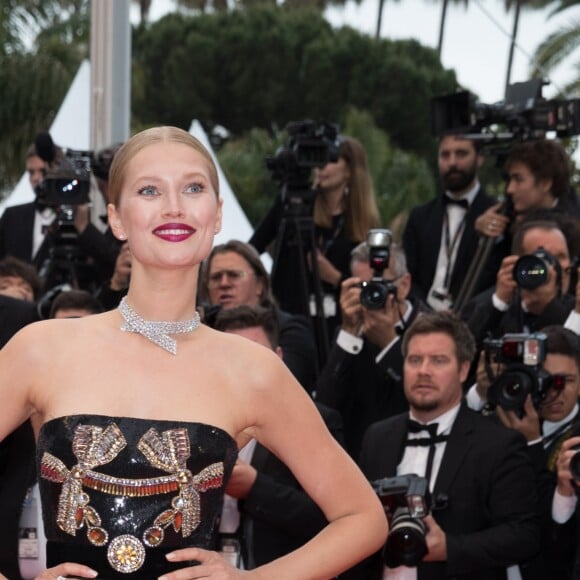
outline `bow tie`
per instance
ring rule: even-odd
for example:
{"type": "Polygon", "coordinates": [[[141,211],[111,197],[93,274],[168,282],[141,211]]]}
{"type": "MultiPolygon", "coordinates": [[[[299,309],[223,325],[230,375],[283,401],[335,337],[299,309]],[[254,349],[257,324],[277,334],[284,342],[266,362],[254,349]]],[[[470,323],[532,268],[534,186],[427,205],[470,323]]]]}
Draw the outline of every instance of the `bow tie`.
{"type": "Polygon", "coordinates": [[[409,418],[407,426],[409,433],[419,433],[424,431],[428,432],[430,436],[434,437],[437,435],[438,423],[422,424],[409,418]]]}
{"type": "Polygon", "coordinates": [[[467,199],[459,199],[453,198],[445,194],[442,199],[443,199],[443,202],[444,206],[453,205],[455,205],[463,208],[467,210],[469,207],[469,203],[467,199]]]}

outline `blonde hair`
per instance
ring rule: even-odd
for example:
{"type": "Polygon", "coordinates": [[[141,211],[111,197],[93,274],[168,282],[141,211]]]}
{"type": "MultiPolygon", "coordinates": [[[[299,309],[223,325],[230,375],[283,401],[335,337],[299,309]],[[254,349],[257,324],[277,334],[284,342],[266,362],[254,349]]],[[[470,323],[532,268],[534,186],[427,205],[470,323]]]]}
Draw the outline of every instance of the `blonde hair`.
{"type": "MultiPolygon", "coordinates": [[[[360,242],[365,240],[369,229],[380,226],[380,219],[371,175],[369,170],[366,152],[362,144],[355,138],[342,136],[339,150],[339,158],[345,159],[350,171],[348,186],[348,193],[345,198],[345,229],[348,236],[353,242],[360,242]]],[[[320,196],[315,197],[313,218],[316,225],[327,228],[332,228],[332,217],[320,196]]]]}
{"type": "Polygon", "coordinates": [[[151,145],[161,143],[174,143],[186,145],[202,155],[208,163],[211,183],[219,198],[219,180],[216,166],[211,156],[201,142],[187,132],[179,128],[170,126],[160,126],[151,128],[136,134],[123,145],[114,156],[109,175],[108,195],[111,203],[118,207],[128,165],[133,158],[141,151],[151,145]]]}

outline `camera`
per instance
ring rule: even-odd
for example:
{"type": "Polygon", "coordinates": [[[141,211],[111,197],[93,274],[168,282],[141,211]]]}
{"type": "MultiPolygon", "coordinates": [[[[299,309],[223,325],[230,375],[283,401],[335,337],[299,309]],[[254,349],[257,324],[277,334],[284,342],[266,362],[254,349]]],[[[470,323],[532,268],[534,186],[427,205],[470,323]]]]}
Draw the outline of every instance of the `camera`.
{"type": "Polygon", "coordinates": [[[514,279],[519,287],[528,290],[534,290],[547,283],[549,275],[549,267],[552,266],[556,271],[559,280],[561,281],[561,268],[557,259],[542,247],[541,247],[532,254],[521,256],[514,266],[512,274],[514,279]]]}
{"type": "Polygon", "coordinates": [[[272,179],[282,185],[282,199],[285,204],[301,204],[310,208],[315,194],[311,187],[312,170],[316,167],[324,167],[327,163],[338,161],[339,144],[338,133],[338,124],[317,124],[311,120],[288,123],[287,130],[289,137],[288,142],[273,155],[265,158],[266,167],[271,173],[272,179]]]}
{"type": "Polygon", "coordinates": [[[464,91],[434,98],[431,102],[432,124],[432,133],[437,136],[452,132],[467,134],[472,133],[482,133],[494,126],[506,127],[507,133],[491,132],[489,141],[495,142],[504,140],[542,138],[547,131],[555,132],[558,137],[568,137],[580,134],[580,99],[558,100],[547,100],[542,95],[542,88],[546,83],[541,79],[533,79],[528,81],[509,85],[505,100],[492,104],[479,103],[471,93],[464,91]]]}
{"type": "Polygon", "coordinates": [[[506,410],[514,411],[523,417],[523,408],[527,396],[531,394],[532,402],[537,410],[546,399],[551,388],[557,391],[564,389],[565,383],[565,377],[561,375],[552,375],[545,371],[542,366],[546,356],[546,344],[547,338],[544,333],[520,334],[514,333],[505,335],[499,339],[484,339],[486,362],[492,360],[497,363],[504,364],[506,368],[495,379],[489,387],[487,398],[490,405],[499,406],[506,410]]]}
{"type": "Polygon", "coordinates": [[[385,509],[389,523],[390,530],[383,551],[384,563],[389,567],[393,568],[403,565],[411,567],[417,566],[428,551],[425,538],[426,528],[422,519],[430,512],[430,500],[428,482],[425,478],[414,474],[408,474],[395,477],[377,480],[370,483],[379,497],[385,509]]]}
{"type": "Polygon", "coordinates": [[[377,228],[369,230],[367,237],[367,242],[369,249],[369,265],[373,271],[373,275],[370,281],[361,283],[361,289],[360,300],[362,305],[369,310],[378,310],[384,308],[388,295],[391,294],[396,295],[396,288],[392,282],[386,281],[383,277],[384,270],[388,268],[390,257],[390,249],[392,238],[390,230],[377,228]]]}

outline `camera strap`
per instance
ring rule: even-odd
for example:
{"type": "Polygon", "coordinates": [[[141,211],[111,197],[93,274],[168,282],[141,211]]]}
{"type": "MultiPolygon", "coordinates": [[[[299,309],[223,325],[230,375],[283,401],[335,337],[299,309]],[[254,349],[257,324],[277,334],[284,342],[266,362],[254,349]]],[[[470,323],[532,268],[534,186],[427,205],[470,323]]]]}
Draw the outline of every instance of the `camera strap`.
{"type": "Polygon", "coordinates": [[[331,232],[329,236],[324,236],[324,230],[322,230],[319,236],[318,241],[318,248],[324,256],[333,244],[336,239],[341,233],[344,227],[345,219],[344,212],[336,216],[333,216],[333,224],[331,232]]]}

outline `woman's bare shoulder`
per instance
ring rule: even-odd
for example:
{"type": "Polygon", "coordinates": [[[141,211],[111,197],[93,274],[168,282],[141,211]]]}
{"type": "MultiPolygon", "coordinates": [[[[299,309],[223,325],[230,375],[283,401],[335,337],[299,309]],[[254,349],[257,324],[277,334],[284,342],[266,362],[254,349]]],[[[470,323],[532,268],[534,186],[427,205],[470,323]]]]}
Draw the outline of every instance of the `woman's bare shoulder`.
{"type": "Polygon", "coordinates": [[[104,315],[96,315],[91,317],[68,319],[55,319],[43,320],[29,324],[17,332],[10,340],[1,351],[8,351],[12,356],[23,355],[29,355],[39,356],[43,354],[50,356],[53,351],[62,349],[63,343],[69,347],[83,340],[83,336],[89,336],[102,322],[95,319],[104,315]]]}

